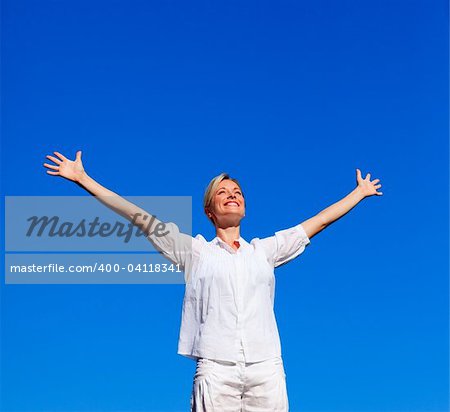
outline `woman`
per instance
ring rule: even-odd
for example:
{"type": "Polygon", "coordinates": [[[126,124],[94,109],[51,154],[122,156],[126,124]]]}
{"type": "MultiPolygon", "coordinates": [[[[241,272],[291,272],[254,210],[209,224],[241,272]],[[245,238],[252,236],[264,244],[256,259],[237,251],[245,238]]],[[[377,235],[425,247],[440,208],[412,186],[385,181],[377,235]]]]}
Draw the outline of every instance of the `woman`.
{"type": "Polygon", "coordinates": [[[47,156],[54,164],[44,163],[48,174],[66,178],[79,184],[106,205],[131,221],[144,232],[149,240],[170,260],[184,269],[186,285],[178,347],[178,353],[197,361],[191,397],[191,411],[217,412],[246,411],[262,412],[289,411],[286,383],[279,336],[273,309],[275,284],[274,268],[289,262],[303,252],[313,236],[344,215],[365,198],[374,195],[381,195],[379,179],[372,180],[369,173],[363,180],[360,170],[356,169],[357,187],[346,196],[311,218],[291,228],[276,232],[273,236],[262,239],[256,238],[249,243],[240,236],[240,223],[245,214],[245,198],[239,182],[224,173],[212,179],[206,190],[204,198],[204,211],[215,227],[216,237],[208,243],[201,234],[194,237],[181,233],[175,223],[166,223],[166,236],[155,236],[152,228],[161,222],[152,216],[153,225],[148,225],[150,215],[135,205],[99,184],[84,171],[80,150],[73,162],[60,153],[54,152],[55,156],[47,156]]]}

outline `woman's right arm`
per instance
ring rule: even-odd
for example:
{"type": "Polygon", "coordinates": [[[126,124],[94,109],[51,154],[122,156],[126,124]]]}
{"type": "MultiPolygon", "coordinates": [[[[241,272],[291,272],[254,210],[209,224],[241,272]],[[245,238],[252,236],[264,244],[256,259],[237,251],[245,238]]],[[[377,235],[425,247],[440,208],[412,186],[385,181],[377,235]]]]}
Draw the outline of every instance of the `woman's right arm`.
{"type": "Polygon", "coordinates": [[[77,151],[75,160],[71,161],[59,152],[54,152],[55,156],[47,155],[46,157],[55,164],[44,163],[48,174],[63,177],[76,183],[93,195],[101,202],[111,209],[130,221],[142,231],[146,237],[155,247],[159,251],[172,262],[179,265],[183,268],[186,268],[187,259],[192,256],[192,249],[197,250],[200,246],[201,241],[179,231],[178,226],[174,223],[163,223],[147,212],[131,202],[128,201],[116,193],[101,185],[87,174],[83,166],[81,158],[82,151],[77,151]],[[162,224],[164,234],[159,233],[162,224]]]}
{"type": "Polygon", "coordinates": [[[114,211],[130,221],[148,236],[151,234],[160,221],[141,208],[100,184],[87,174],[83,166],[81,158],[82,152],[78,150],[74,161],[70,160],[58,152],[53,152],[55,156],[47,155],[46,157],[55,164],[44,163],[48,174],[56,176],[60,176],[76,183],[93,195],[101,202],[114,211]]]}

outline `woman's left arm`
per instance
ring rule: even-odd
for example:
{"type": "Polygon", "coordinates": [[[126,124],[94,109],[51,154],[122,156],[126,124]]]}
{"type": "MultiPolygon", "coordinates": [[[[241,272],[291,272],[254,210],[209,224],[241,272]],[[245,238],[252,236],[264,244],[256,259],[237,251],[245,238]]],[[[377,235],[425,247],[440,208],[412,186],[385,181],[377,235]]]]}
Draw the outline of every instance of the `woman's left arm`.
{"type": "Polygon", "coordinates": [[[301,223],[301,225],[309,238],[311,238],[332,223],[346,214],[360,202],[365,198],[374,195],[382,195],[382,192],[377,191],[381,186],[378,179],[371,181],[371,173],[367,174],[365,179],[362,178],[360,169],[356,169],[357,179],[357,186],[355,189],[342,199],[323,210],[311,218],[301,223]]]}

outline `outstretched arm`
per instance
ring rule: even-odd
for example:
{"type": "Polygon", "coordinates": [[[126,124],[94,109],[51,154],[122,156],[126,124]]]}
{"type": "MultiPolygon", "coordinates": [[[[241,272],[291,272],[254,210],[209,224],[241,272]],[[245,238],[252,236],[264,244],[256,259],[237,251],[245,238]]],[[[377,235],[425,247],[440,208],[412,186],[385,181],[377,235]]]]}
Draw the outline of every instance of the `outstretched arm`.
{"type": "Polygon", "coordinates": [[[116,193],[108,189],[97,182],[87,174],[83,166],[81,158],[82,152],[78,150],[74,161],[70,160],[58,152],[54,152],[55,156],[47,155],[46,157],[55,164],[44,163],[48,174],[63,177],[78,184],[108,207],[125,218],[132,222],[148,236],[160,221],[133,203],[128,201],[116,193]]]}
{"type": "Polygon", "coordinates": [[[309,219],[308,219],[301,224],[309,238],[311,238],[332,223],[346,214],[365,198],[374,195],[382,195],[382,192],[377,191],[381,186],[378,179],[371,181],[371,173],[367,174],[365,179],[362,178],[360,169],[356,169],[357,177],[357,187],[345,197],[320,212],[316,215],[309,219]]]}

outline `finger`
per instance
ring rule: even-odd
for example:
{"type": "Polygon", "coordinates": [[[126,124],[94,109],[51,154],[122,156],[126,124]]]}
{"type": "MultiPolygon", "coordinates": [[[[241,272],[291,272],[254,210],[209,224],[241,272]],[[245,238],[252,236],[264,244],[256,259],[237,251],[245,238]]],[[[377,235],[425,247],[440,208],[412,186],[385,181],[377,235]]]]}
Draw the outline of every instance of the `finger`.
{"type": "Polygon", "coordinates": [[[356,169],[357,175],[357,180],[360,180],[362,178],[360,169],[356,169]]]}
{"type": "Polygon", "coordinates": [[[81,161],[82,151],[80,150],[81,151],[77,151],[76,156],[76,160],[77,160],[81,161]]]}
{"type": "Polygon", "coordinates": [[[51,160],[55,163],[59,165],[59,164],[63,163],[60,160],[50,155],[47,155],[46,157],[51,160]]]}
{"type": "Polygon", "coordinates": [[[57,172],[47,171],[48,174],[53,175],[59,175],[59,172],[57,172]]]}
{"type": "Polygon", "coordinates": [[[50,164],[44,163],[44,166],[51,169],[55,170],[59,170],[59,166],[52,165],[50,164]]]}
{"type": "Polygon", "coordinates": [[[370,181],[371,174],[369,173],[367,174],[365,179],[370,181]]]}
{"type": "Polygon", "coordinates": [[[57,156],[62,160],[64,161],[68,160],[65,156],[60,153],[55,151],[56,152],[52,152],[57,156]]]}
{"type": "Polygon", "coordinates": [[[383,186],[380,184],[375,186],[374,185],[375,189],[377,189],[383,186]]]}
{"type": "Polygon", "coordinates": [[[377,195],[383,195],[383,193],[381,192],[376,192],[377,195]]]}
{"type": "Polygon", "coordinates": [[[374,184],[375,184],[379,182],[380,180],[381,179],[376,179],[371,182],[374,184]]]}

